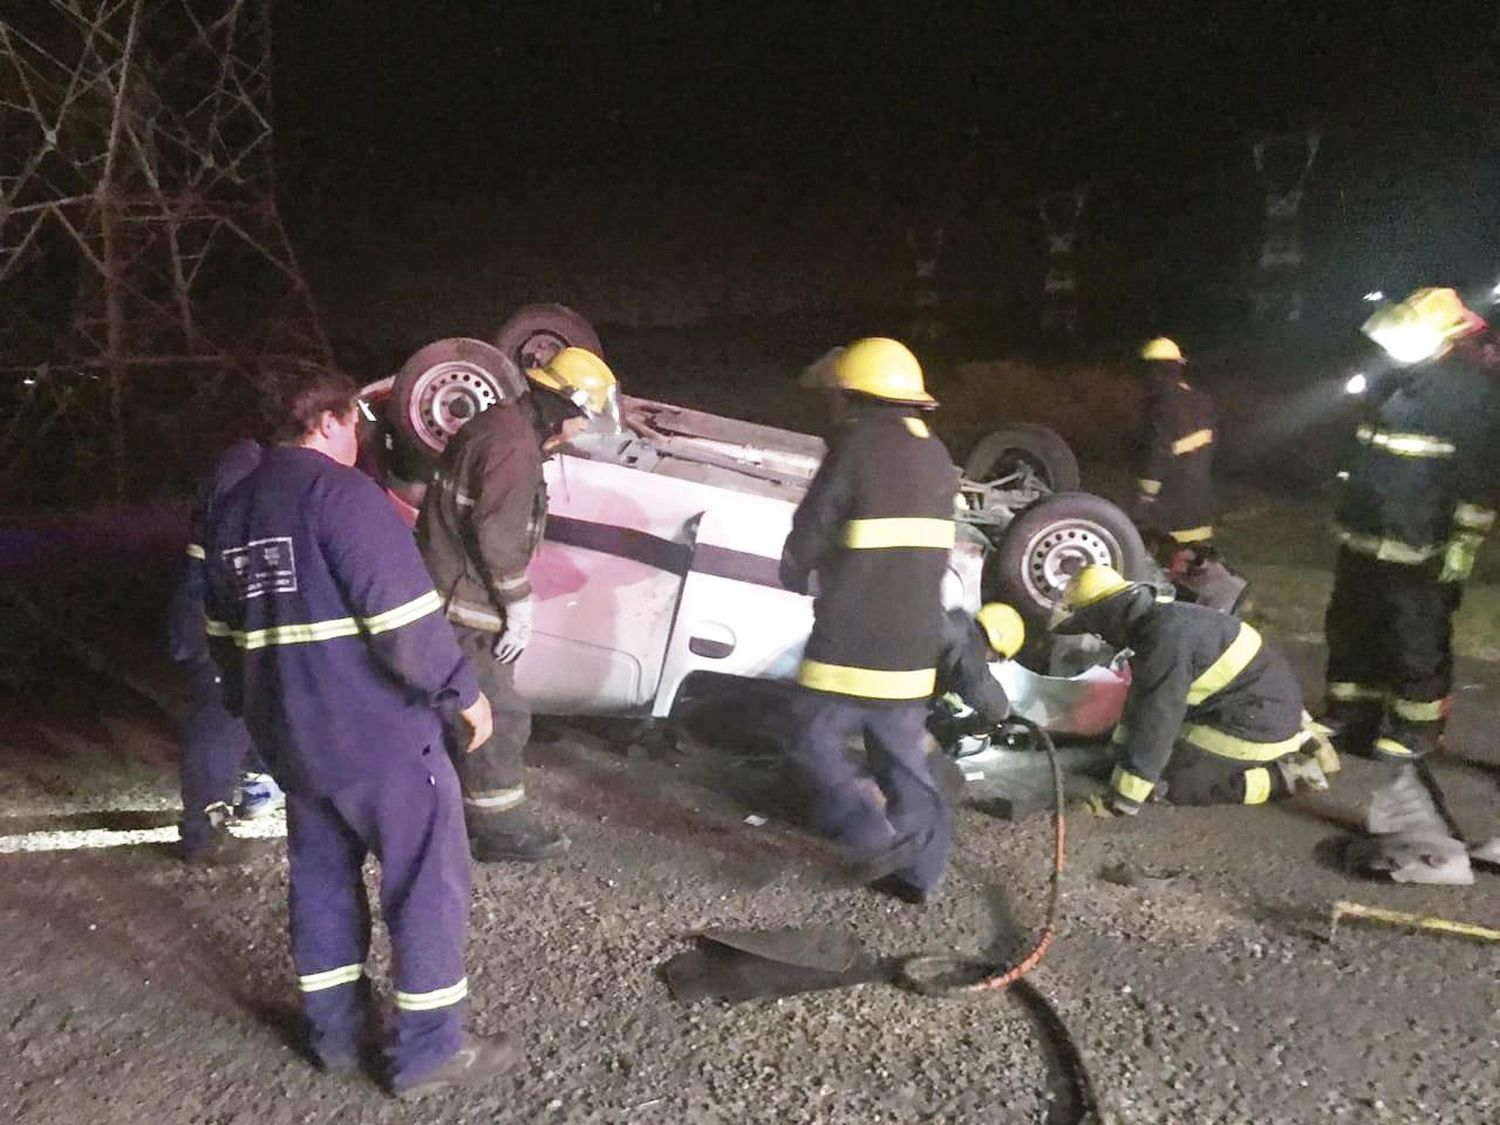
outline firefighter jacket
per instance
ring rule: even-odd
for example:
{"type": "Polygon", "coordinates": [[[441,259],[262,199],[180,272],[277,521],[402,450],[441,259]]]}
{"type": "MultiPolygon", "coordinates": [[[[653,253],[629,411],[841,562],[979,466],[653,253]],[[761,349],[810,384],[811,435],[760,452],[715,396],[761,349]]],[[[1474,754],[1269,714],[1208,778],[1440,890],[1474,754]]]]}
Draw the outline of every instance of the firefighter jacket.
{"type": "Polygon", "coordinates": [[[1302,742],[1303,702],[1296,678],[1282,655],[1265,643],[1256,629],[1227,614],[1192,604],[1158,602],[1150,587],[1136,586],[1074,613],[1058,631],[1098,634],[1116,648],[1131,648],[1131,682],[1123,714],[1114,736],[1118,757],[1111,783],[1115,799],[1136,807],[1149,798],[1180,740],[1203,752],[1245,763],[1246,768],[1266,764],[1297,750],[1302,742]]]}
{"type": "Polygon", "coordinates": [[[956,609],[946,611],[943,616],[937,679],[937,693],[955,695],[976,712],[986,725],[995,726],[1009,718],[1010,705],[1003,689],[989,670],[990,647],[982,629],[968,613],[956,609]]]}
{"type": "Polygon", "coordinates": [[[300,446],[266,450],[258,467],[220,500],[203,535],[207,572],[207,626],[212,653],[224,672],[225,702],[230,712],[242,715],[273,776],[288,792],[327,796],[404,758],[444,752],[442,721],[476,701],[479,691],[473,671],[462,656],[410,533],[372,478],[300,446]]]}
{"type": "Polygon", "coordinates": [[[1500,482],[1500,374],[1466,353],[1456,352],[1428,366],[1413,369],[1356,430],[1353,458],[1335,516],[1335,535],[1348,549],[1390,563],[1418,565],[1443,556],[1454,537],[1482,538],[1494,522],[1497,486],[1500,482]]]}
{"type": "Polygon", "coordinates": [[[1136,438],[1134,460],[1138,491],[1136,515],[1142,530],[1167,535],[1179,543],[1203,542],[1212,538],[1213,502],[1211,483],[1212,454],[1217,437],[1216,411],[1210,395],[1189,385],[1175,370],[1168,375],[1153,373],[1147,386],[1144,417],[1136,438]]]}
{"type": "Polygon", "coordinates": [[[934,693],[942,622],[940,586],[955,539],[954,509],[958,477],[947,451],[912,408],[862,402],[854,415],[833,434],[827,454],[794,517],[781,562],[781,582],[789,589],[806,592],[810,573],[817,572],[816,618],[797,677],[807,688],[870,701],[892,703],[925,700],[934,693]]]}
{"type": "Polygon", "coordinates": [[[417,542],[451,621],[479,631],[498,633],[505,627],[505,607],[532,596],[527,569],[541,542],[545,527],[547,500],[542,468],[544,458],[529,402],[524,399],[517,405],[492,407],[465,425],[449,443],[425,498],[416,525],[417,542]]]}
{"type": "Polygon", "coordinates": [[[204,627],[204,606],[207,583],[203,537],[218,501],[258,465],[263,451],[261,446],[253,440],[244,440],[231,446],[219,458],[212,473],[199,486],[189,518],[189,535],[184,572],[173,594],[169,611],[168,636],[170,658],[176,663],[200,663],[210,660],[208,640],[204,627]]]}

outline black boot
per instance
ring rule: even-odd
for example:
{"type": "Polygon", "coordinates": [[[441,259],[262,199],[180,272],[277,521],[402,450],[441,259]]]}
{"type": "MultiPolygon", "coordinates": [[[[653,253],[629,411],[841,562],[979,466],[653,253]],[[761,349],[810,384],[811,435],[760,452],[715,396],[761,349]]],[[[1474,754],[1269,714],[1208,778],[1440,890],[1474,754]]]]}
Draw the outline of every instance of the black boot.
{"type": "Polygon", "coordinates": [[[527,811],[508,810],[504,812],[471,817],[468,825],[472,858],[477,862],[540,862],[566,850],[571,841],[565,834],[540,822],[527,811]]]}

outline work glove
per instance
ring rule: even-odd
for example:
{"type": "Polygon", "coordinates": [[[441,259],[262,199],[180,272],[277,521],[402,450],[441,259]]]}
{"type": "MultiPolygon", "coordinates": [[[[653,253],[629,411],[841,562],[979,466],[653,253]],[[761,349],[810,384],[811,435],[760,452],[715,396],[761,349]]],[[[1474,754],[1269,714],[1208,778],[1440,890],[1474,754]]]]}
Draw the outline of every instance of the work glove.
{"type": "Polygon", "coordinates": [[[1452,538],[1443,557],[1443,564],[1439,579],[1442,583],[1455,583],[1467,580],[1473,569],[1481,542],[1480,537],[1459,533],[1452,538]]]}
{"type": "Polygon", "coordinates": [[[472,704],[460,712],[461,717],[469,727],[470,738],[465,751],[471,753],[487,742],[493,733],[493,721],[492,710],[487,697],[481,692],[472,704]]]}
{"type": "Polygon", "coordinates": [[[493,647],[493,656],[497,662],[507,664],[516,661],[529,644],[533,630],[533,599],[528,597],[505,606],[505,624],[493,647]]]}

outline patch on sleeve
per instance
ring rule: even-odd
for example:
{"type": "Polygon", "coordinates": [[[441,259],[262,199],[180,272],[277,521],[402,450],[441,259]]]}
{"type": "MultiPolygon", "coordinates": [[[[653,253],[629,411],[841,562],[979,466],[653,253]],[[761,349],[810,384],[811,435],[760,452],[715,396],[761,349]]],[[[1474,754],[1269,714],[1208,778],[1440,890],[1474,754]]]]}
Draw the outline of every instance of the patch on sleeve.
{"type": "Polygon", "coordinates": [[[252,541],[245,546],[223,550],[221,556],[232,578],[241,599],[246,600],[267,594],[296,592],[298,588],[296,567],[292,539],[288,537],[275,537],[252,541]]]}

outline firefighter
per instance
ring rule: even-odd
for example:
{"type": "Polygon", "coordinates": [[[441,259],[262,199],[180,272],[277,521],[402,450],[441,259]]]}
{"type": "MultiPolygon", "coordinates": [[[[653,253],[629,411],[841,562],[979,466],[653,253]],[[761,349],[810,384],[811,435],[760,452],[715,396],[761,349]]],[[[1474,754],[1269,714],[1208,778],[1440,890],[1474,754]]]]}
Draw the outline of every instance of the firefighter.
{"type": "Polygon", "coordinates": [[[180,734],[180,782],[184,813],[179,827],[181,859],[190,864],[232,863],[247,858],[244,846],[227,832],[232,818],[236,775],[253,757],[251,740],[242,720],[225,710],[220,671],[211,657],[203,623],[205,586],[203,531],[219,498],[252,471],[260,461],[262,446],[248,439],[233,445],[219,457],[212,474],[200,486],[190,518],[186,566],[172,599],[168,628],[171,660],[184,667],[190,678],[190,706],[180,734]]]}
{"type": "Polygon", "coordinates": [[[1452,288],[1427,288],[1373,314],[1362,330],[1406,371],[1356,433],[1356,450],[1336,512],[1335,533],[1339,543],[1334,585],[1324,624],[1328,645],[1326,726],[1338,749],[1386,762],[1390,774],[1373,797],[1366,825],[1374,839],[1357,847],[1355,864],[1389,872],[1398,881],[1465,884],[1473,880],[1468,855],[1441,815],[1422,759],[1439,747],[1450,705],[1453,673],[1452,620],[1481,542],[1495,521],[1495,492],[1500,480],[1500,380],[1492,335],[1452,288]]]}
{"type": "Polygon", "coordinates": [[[928,724],[941,744],[950,745],[963,736],[981,734],[997,727],[1010,717],[1011,706],[1002,686],[990,672],[991,661],[1011,659],[1025,643],[1025,622],[1012,606],[999,602],[986,604],[973,616],[958,607],[944,611],[937,675],[937,703],[928,724]]]}
{"type": "Polygon", "coordinates": [[[1151,586],[1129,582],[1111,567],[1096,564],[1083,567],[1068,585],[1052,616],[1051,630],[1065,634],[1093,633],[1118,650],[1130,649],[1131,682],[1122,719],[1112,735],[1118,758],[1111,776],[1107,804],[1113,813],[1133,816],[1153,795],[1179,805],[1258,804],[1290,794],[1300,785],[1322,790],[1328,783],[1313,754],[1318,746],[1305,727],[1300,688],[1287,662],[1252,627],[1228,615],[1201,606],[1159,599],[1151,586]]]}
{"type": "Polygon", "coordinates": [[[940,588],[955,539],[954,509],[958,480],[952,461],[922,416],[938,404],[926,390],[919,361],[902,343],[883,337],[859,340],[837,355],[830,374],[845,406],[823,461],[793,519],[781,562],[781,583],[790,590],[808,592],[812,574],[817,577],[814,623],[797,676],[800,686],[789,753],[813,789],[815,827],[846,848],[869,881],[907,901],[922,902],[942,879],[951,842],[950,813],[931,776],[925,750],[927,708],[936,686],[942,624],[940,588]],[[875,786],[848,756],[846,743],[863,734],[875,786]]]}
{"type": "Polygon", "coordinates": [[[543,538],[547,503],[542,464],[550,452],[590,424],[616,414],[616,380],[604,361],[584,348],[570,347],[559,352],[544,366],[527,372],[532,393],[518,386],[510,402],[491,407],[464,426],[448,445],[417,520],[417,541],[462,649],[475,668],[494,715],[494,734],[477,753],[456,756],[473,856],[478,862],[539,862],[567,848],[568,837],[534,817],[526,802],[523,753],[531,732],[531,710],[515,688],[516,665],[531,640],[534,612],[533,591],[526,571],[543,538]]]}
{"type": "Polygon", "coordinates": [[[1186,359],[1177,343],[1165,336],[1148,341],[1139,352],[1144,379],[1145,411],[1136,438],[1135,464],[1137,492],[1132,514],[1152,550],[1168,565],[1181,554],[1185,561],[1211,557],[1213,533],[1212,458],[1217,434],[1215,408],[1210,395],[1190,385],[1185,376],[1186,359]]]}
{"type": "Polygon", "coordinates": [[[515,1065],[519,1053],[510,1038],[465,1035],[462,1018],[465,997],[464,936],[469,906],[469,861],[458,783],[444,746],[444,720],[465,722],[471,747],[489,736],[489,708],[441,612],[442,607],[408,530],[374,481],[356,469],[357,420],[354,385],[336,372],[300,367],[287,372],[273,404],[272,439],[258,466],[220,500],[205,530],[207,632],[231,712],[242,714],[259,751],[287,796],[290,933],[313,1059],[323,1070],[355,1069],[369,994],[364,978],[371,934],[362,866],[372,852],[380,864],[381,906],[393,949],[396,1016],[388,1049],[391,1089],[401,1097],[493,1077],[515,1065]]]}

